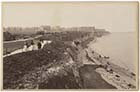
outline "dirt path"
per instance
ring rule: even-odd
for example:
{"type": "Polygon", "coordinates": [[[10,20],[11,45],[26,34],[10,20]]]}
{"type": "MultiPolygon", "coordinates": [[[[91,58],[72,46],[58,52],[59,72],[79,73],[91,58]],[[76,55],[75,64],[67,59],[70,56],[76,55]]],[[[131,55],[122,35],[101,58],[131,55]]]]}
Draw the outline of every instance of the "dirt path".
{"type": "MultiPolygon", "coordinates": [[[[23,39],[19,40],[9,41],[4,42],[4,43],[8,43],[9,44],[13,42],[18,42],[22,41],[33,40],[42,36],[43,35],[39,35],[33,38],[23,39]]],[[[18,49],[14,51],[9,54],[4,55],[3,57],[11,56],[12,55],[24,52],[26,51],[23,51],[23,48],[19,48],[21,49],[18,49]]],[[[37,48],[37,42],[36,45],[33,47],[37,48]]],[[[32,46],[28,47],[31,48],[31,47],[32,46]]],[[[29,51],[30,51],[30,50],[29,49],[29,51]]]]}

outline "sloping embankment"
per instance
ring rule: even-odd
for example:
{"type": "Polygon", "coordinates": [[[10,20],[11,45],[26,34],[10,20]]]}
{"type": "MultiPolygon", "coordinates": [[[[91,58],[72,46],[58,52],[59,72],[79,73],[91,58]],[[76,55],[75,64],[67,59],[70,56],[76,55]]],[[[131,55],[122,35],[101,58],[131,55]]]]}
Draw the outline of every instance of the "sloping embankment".
{"type": "MultiPolygon", "coordinates": [[[[63,82],[68,81],[67,83],[74,83],[75,79],[73,73],[73,68],[72,68],[75,63],[71,57],[70,56],[68,52],[66,52],[66,49],[73,49],[71,52],[72,55],[76,56],[75,53],[76,55],[74,48],[69,47],[71,46],[66,45],[62,42],[52,42],[54,43],[47,45],[49,46],[44,47],[44,49],[36,51],[31,51],[26,53],[22,53],[11,56],[4,58],[4,71],[3,69],[4,77],[3,85],[4,89],[25,89],[44,88],[43,85],[44,84],[45,84],[49,81],[52,85],[50,87],[48,82],[48,85],[44,87],[47,88],[51,88],[49,87],[58,88],[65,88],[64,86],[54,85],[52,84],[56,82],[55,80],[53,83],[51,81],[52,78],[57,78],[58,75],[59,81],[61,79],[65,79],[64,76],[69,76],[63,82]],[[71,77],[72,79],[72,82],[70,82],[71,80],[70,81],[71,77]]],[[[73,84],[67,84],[70,85],[68,88],[73,88],[78,87],[72,85],[73,84]]],[[[65,87],[67,88],[67,86],[65,87]]],[[[76,83],[75,84],[76,86],[76,83]]]]}
{"type": "MultiPolygon", "coordinates": [[[[31,51],[26,53],[22,53],[4,58],[4,79],[3,84],[4,89],[83,89],[81,88],[88,89],[86,88],[95,89],[113,89],[120,88],[120,84],[116,85],[116,83],[112,82],[111,83],[107,77],[112,73],[105,68],[106,64],[107,63],[101,62],[98,59],[98,55],[92,54],[88,51],[90,50],[87,46],[88,43],[94,39],[92,36],[80,41],[82,42],[81,43],[77,45],[73,45],[73,41],[67,41],[69,42],[61,41],[54,41],[50,44],[45,46],[44,49],[36,51],[31,51]],[[108,75],[104,77],[104,73],[108,75]]],[[[127,85],[129,90],[129,88],[134,88],[136,87],[129,83],[124,84],[127,85]]],[[[118,74],[117,75],[120,77],[118,74]]]]}

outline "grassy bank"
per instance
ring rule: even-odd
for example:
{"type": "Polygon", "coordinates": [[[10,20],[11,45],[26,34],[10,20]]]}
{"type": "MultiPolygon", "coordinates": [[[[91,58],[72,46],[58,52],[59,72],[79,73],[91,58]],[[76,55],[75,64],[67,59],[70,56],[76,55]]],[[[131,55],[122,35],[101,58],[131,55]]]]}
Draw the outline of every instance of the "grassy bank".
{"type": "MultiPolygon", "coordinates": [[[[3,60],[3,67],[4,65],[3,72],[3,84],[4,89],[63,89],[78,89],[85,88],[84,83],[83,85],[81,77],[79,74],[79,69],[82,65],[82,63],[77,57],[81,50],[87,47],[87,44],[91,41],[95,39],[95,34],[92,33],[94,32],[87,32],[85,31],[81,32],[77,31],[74,31],[70,32],[61,32],[57,33],[47,34],[37,39],[43,39],[52,41],[52,43],[50,44],[45,45],[43,49],[35,51],[31,51],[18,54],[6,57],[3,60]],[[77,46],[74,46],[72,42],[77,41],[81,44],[77,44],[77,46]]],[[[98,78],[102,81],[101,77],[97,74],[98,78]]],[[[81,69],[80,72],[82,71],[81,69]]],[[[83,73],[84,75],[84,70],[83,73]]],[[[97,87],[92,87],[95,88],[97,87]]]]}

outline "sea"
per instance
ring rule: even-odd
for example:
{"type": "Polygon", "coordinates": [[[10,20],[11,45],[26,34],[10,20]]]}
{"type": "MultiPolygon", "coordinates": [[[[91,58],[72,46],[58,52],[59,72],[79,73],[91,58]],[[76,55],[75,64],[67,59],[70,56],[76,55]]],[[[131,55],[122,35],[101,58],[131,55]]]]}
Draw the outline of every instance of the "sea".
{"type": "Polygon", "coordinates": [[[110,58],[110,62],[111,62],[120,66],[131,71],[132,72],[136,73],[136,71],[138,67],[138,47],[137,43],[138,43],[137,37],[137,33],[135,32],[113,32],[115,33],[111,33],[108,35],[100,37],[102,38],[97,38],[97,40],[95,43],[94,41],[89,44],[90,48],[99,53],[105,56],[109,56],[110,58]]]}

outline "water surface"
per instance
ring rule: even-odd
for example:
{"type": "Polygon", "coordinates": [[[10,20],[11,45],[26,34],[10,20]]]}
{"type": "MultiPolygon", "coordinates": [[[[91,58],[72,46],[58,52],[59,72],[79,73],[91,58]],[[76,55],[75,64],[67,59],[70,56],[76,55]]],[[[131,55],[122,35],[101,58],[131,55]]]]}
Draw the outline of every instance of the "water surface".
{"type": "Polygon", "coordinates": [[[111,60],[111,62],[112,62],[125,68],[128,69],[133,72],[136,72],[136,66],[138,65],[137,60],[137,46],[136,33],[134,32],[127,32],[123,33],[124,32],[120,33],[112,33],[110,34],[97,39],[97,42],[95,43],[91,42],[90,45],[91,48],[96,51],[102,54],[102,55],[109,56],[111,60]]]}

